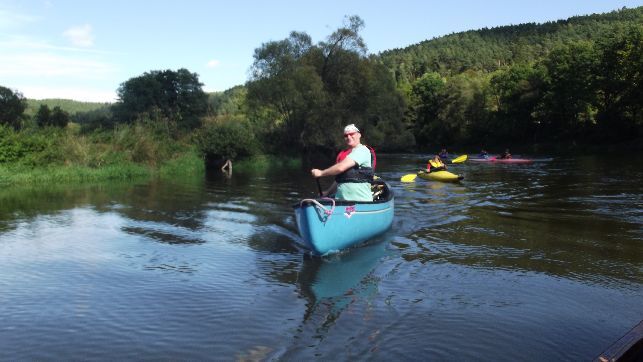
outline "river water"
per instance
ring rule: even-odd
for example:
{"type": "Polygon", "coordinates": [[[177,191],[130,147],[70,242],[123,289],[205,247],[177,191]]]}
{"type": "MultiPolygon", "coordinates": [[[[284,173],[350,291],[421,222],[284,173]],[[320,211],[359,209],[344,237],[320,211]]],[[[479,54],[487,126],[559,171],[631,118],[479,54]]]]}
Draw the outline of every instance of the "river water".
{"type": "Polygon", "coordinates": [[[297,245],[298,238],[292,207],[299,199],[315,196],[317,186],[304,170],[274,170],[258,173],[234,173],[230,179],[218,173],[201,177],[77,186],[52,185],[0,190],[0,360],[382,360],[491,360],[495,361],[592,360],[643,318],[643,159],[583,157],[544,158],[531,165],[456,164],[449,169],[466,177],[459,185],[417,179],[414,183],[400,183],[400,177],[425,165],[428,155],[379,155],[377,173],[390,182],[396,195],[395,221],[390,232],[358,248],[323,258],[309,258],[297,245]]]}

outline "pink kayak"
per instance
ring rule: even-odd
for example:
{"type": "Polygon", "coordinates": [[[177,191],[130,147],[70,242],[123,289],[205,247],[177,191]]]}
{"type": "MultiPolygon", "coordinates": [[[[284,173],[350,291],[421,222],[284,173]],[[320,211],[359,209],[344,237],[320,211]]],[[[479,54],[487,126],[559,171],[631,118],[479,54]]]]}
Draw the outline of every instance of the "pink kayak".
{"type": "Polygon", "coordinates": [[[519,164],[529,164],[533,163],[533,160],[529,159],[514,158],[504,159],[500,159],[495,157],[491,157],[486,159],[484,158],[470,158],[469,161],[474,162],[500,163],[519,164]]]}

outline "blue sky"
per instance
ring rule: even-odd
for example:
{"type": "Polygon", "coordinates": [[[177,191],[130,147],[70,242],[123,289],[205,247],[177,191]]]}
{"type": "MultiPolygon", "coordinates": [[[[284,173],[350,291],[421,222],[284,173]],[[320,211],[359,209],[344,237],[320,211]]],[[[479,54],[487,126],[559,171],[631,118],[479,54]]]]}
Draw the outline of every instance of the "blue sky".
{"type": "Polygon", "coordinates": [[[625,6],[631,8],[643,5],[643,0],[541,0],[535,1],[465,0],[331,0],[308,2],[301,0],[276,0],[268,1],[230,0],[226,1],[210,0],[112,0],[108,1],[54,0],[0,0],[0,85],[20,92],[27,98],[61,98],[89,101],[109,102],[116,100],[116,90],[121,83],[146,71],[185,68],[198,74],[205,91],[221,91],[246,82],[255,49],[265,42],[285,39],[292,30],[307,32],[316,44],[342,25],[346,15],[359,15],[366,25],[361,33],[371,54],[402,47],[455,32],[520,23],[553,21],[577,15],[608,12],[625,6]]]}

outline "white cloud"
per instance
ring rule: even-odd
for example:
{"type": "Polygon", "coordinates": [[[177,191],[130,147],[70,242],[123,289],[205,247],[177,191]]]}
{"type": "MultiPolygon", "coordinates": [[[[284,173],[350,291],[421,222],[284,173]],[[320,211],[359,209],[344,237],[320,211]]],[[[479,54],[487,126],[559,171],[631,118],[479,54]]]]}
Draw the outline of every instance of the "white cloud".
{"type": "Polygon", "coordinates": [[[94,38],[92,34],[92,28],[90,24],[85,24],[85,25],[73,27],[66,30],[63,34],[74,46],[88,47],[93,46],[94,38]]]}
{"type": "Polygon", "coordinates": [[[78,47],[64,46],[57,46],[28,36],[20,35],[8,35],[4,41],[0,41],[0,51],[5,52],[29,50],[64,51],[85,53],[106,54],[114,54],[114,52],[103,51],[95,49],[90,49],[78,47]]]}
{"type": "Polygon", "coordinates": [[[210,60],[207,64],[207,67],[210,68],[214,68],[219,66],[220,65],[220,61],[216,59],[212,59],[214,60],[210,60]]]}
{"type": "Polygon", "coordinates": [[[31,23],[39,19],[38,17],[16,13],[2,9],[0,9],[0,29],[6,29],[10,28],[17,27],[31,23]]]}
{"type": "Polygon", "coordinates": [[[57,55],[49,53],[39,52],[30,52],[32,53],[8,54],[4,54],[0,53],[0,77],[26,77],[30,78],[45,77],[75,77],[83,79],[104,79],[117,70],[110,64],[92,59],[57,55]]]}

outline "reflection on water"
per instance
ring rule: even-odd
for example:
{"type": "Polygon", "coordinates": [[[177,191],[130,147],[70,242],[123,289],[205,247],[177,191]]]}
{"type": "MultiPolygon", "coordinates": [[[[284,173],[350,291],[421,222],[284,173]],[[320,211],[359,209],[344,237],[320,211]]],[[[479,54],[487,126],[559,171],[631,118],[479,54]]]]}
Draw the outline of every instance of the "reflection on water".
{"type": "Polygon", "coordinates": [[[218,172],[202,177],[165,181],[107,183],[94,185],[0,189],[0,360],[47,359],[161,359],[212,359],[214,352],[223,359],[377,359],[381,360],[420,359],[430,355],[439,360],[524,360],[526,352],[541,359],[590,360],[643,318],[643,197],[640,186],[643,158],[543,158],[531,165],[453,164],[450,169],[465,176],[464,182],[456,184],[419,180],[407,185],[398,179],[427,163],[425,155],[381,155],[378,174],[391,182],[396,194],[396,215],[392,231],[364,246],[324,258],[309,258],[300,250],[292,206],[301,198],[315,197],[317,188],[305,170],[275,170],[265,173],[236,173],[230,178],[218,172]]]}
{"type": "Polygon", "coordinates": [[[298,281],[301,287],[302,292],[316,302],[323,299],[337,297],[354,293],[355,289],[366,276],[376,265],[378,261],[385,253],[385,243],[380,241],[374,244],[370,243],[358,248],[324,258],[314,257],[309,257],[304,260],[302,269],[298,276],[298,281]]]}

